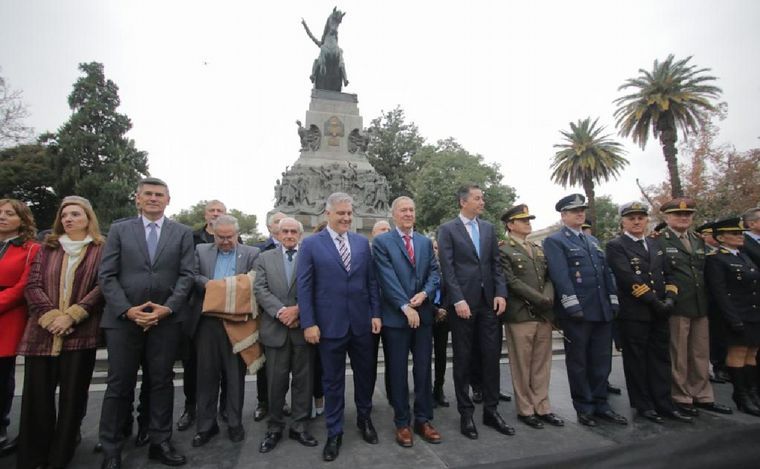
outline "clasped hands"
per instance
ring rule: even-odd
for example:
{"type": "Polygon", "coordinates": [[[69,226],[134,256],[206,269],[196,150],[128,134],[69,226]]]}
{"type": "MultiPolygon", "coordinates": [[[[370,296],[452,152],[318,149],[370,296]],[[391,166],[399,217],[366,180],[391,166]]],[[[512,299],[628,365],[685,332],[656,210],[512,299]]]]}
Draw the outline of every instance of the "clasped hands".
{"type": "MultiPolygon", "coordinates": [[[[314,344],[318,344],[320,340],[320,331],[319,326],[315,325],[304,329],[304,337],[307,343],[314,344]]],[[[372,334],[379,334],[381,330],[382,326],[382,322],[380,318],[376,318],[372,317],[371,322],[372,334]]]]}
{"type": "Polygon", "coordinates": [[[419,327],[420,323],[420,319],[418,311],[416,309],[424,302],[428,295],[423,291],[416,294],[410,299],[408,304],[402,309],[407,318],[408,323],[411,328],[415,328],[419,327]]]}
{"type": "Polygon", "coordinates": [[[135,306],[128,309],[126,313],[127,318],[134,322],[146,332],[151,328],[157,325],[160,320],[171,314],[171,309],[165,306],[149,301],[141,305],[135,306]]]}
{"type": "MultiPolygon", "coordinates": [[[[463,319],[469,319],[472,315],[470,308],[468,303],[464,300],[458,302],[454,305],[457,316],[463,319]]],[[[493,304],[493,309],[498,317],[505,312],[507,303],[505,297],[494,297],[493,304]]]]}
{"type": "Polygon", "coordinates": [[[299,310],[298,305],[294,305],[282,308],[277,317],[280,322],[284,325],[289,328],[295,328],[299,326],[299,310]]]}

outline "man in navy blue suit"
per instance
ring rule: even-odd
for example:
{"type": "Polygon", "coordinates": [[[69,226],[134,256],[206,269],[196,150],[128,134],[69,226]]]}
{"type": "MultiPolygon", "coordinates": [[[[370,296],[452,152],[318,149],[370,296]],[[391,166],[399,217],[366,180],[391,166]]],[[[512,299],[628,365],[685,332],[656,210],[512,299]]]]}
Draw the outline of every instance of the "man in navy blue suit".
{"type": "Polygon", "coordinates": [[[378,290],[369,242],[365,237],[351,232],[353,198],[344,193],[333,193],[327,199],[325,209],[328,225],[323,231],[304,240],[298,257],[297,272],[297,294],[301,325],[307,343],[318,344],[323,372],[322,382],[325,394],[325,418],[328,436],[323,452],[323,460],[330,461],[337,459],[342,442],[345,399],[345,359],[348,352],[354,374],[354,389],[357,412],[357,425],[365,441],[374,445],[379,441],[370,417],[372,408],[373,370],[376,365],[373,334],[380,334],[381,326],[378,290]]]}
{"type": "Polygon", "coordinates": [[[411,198],[403,196],[393,200],[391,208],[395,229],[374,238],[372,247],[378,281],[381,293],[381,313],[386,357],[386,372],[390,379],[390,400],[393,407],[397,443],[403,447],[411,447],[413,443],[409,402],[408,361],[410,351],[413,357],[414,401],[414,432],[430,443],[440,443],[441,436],[431,423],[433,416],[431,370],[432,344],[432,330],[434,311],[432,301],[439,286],[438,268],[430,239],[414,231],[415,218],[415,204],[411,198]]]}
{"type": "Polygon", "coordinates": [[[607,382],[611,367],[612,335],[612,320],[618,309],[617,291],[612,272],[597,239],[591,235],[582,233],[587,205],[582,194],[570,194],[556,203],[555,209],[561,213],[562,229],[544,240],[543,246],[555,292],[555,312],[565,336],[566,365],[573,404],[578,416],[579,423],[588,426],[597,426],[597,418],[623,425],[627,425],[627,419],[612,410],[607,401],[607,382]]]}
{"type": "Polygon", "coordinates": [[[493,224],[478,218],[485,206],[482,190],[476,185],[472,184],[461,187],[456,195],[461,211],[456,218],[440,226],[438,234],[440,268],[444,286],[445,296],[444,303],[449,311],[449,317],[454,353],[454,382],[458,410],[460,414],[460,432],[470,439],[478,439],[478,433],[473,421],[474,405],[469,393],[472,355],[476,343],[479,348],[482,371],[483,409],[483,424],[489,426],[506,435],[512,435],[516,432],[511,426],[507,425],[497,410],[499,399],[499,359],[501,351],[501,328],[498,318],[506,309],[507,287],[500,263],[497,237],[493,224]]]}

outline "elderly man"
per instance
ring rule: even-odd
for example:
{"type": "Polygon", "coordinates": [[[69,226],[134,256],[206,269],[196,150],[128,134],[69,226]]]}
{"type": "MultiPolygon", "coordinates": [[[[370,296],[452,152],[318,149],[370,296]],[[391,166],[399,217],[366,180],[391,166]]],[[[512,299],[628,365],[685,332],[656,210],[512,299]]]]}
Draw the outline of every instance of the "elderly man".
{"type": "Polygon", "coordinates": [[[370,236],[370,240],[372,240],[381,234],[389,232],[393,229],[390,224],[387,220],[378,220],[373,226],[370,236]]]}
{"type": "Polygon", "coordinates": [[[292,218],[287,217],[279,220],[279,235],[280,247],[263,253],[257,261],[255,287],[256,299],[262,309],[260,339],[266,350],[267,361],[268,401],[271,405],[267,431],[259,449],[263,453],[273,450],[281,438],[285,425],[283,410],[291,376],[292,380],[291,398],[292,404],[292,421],[288,436],[306,446],[315,446],[319,443],[308,431],[308,421],[311,411],[311,399],[313,387],[313,374],[314,346],[306,342],[299,321],[299,307],[296,301],[296,265],[299,243],[303,233],[303,224],[292,218]]]}
{"type": "Polygon", "coordinates": [[[191,229],[165,218],[164,211],[170,200],[169,189],[165,182],[156,178],[146,178],[139,182],[136,196],[142,209],[140,217],[111,225],[100,268],[99,281],[106,303],[101,325],[105,332],[109,363],[107,388],[104,395],[100,423],[100,438],[104,454],[103,469],[116,469],[121,467],[121,453],[125,438],[124,430],[129,411],[141,358],[145,354],[151,386],[150,393],[149,458],[174,466],[186,464],[186,458],[177,452],[170,443],[174,394],[173,383],[173,365],[181,335],[181,324],[186,301],[193,284],[193,239],[191,229]]]}
{"type": "Polygon", "coordinates": [[[500,247],[500,258],[511,299],[505,313],[505,332],[510,359],[511,374],[519,420],[534,429],[542,429],[545,423],[555,426],[564,426],[564,421],[552,413],[548,395],[551,372],[552,348],[552,333],[554,289],[548,274],[546,258],[541,246],[527,240],[532,231],[531,220],[536,217],[530,213],[527,205],[520,204],[506,210],[501,217],[507,232],[506,242],[500,247]]]}
{"type": "Polygon", "coordinates": [[[671,370],[672,380],[672,397],[681,412],[691,416],[699,415],[699,409],[726,414],[732,412],[730,408],[716,402],[712,386],[709,380],[709,327],[708,310],[710,306],[704,275],[706,248],[704,240],[691,230],[697,205],[694,200],[687,198],[676,198],[662,205],[660,209],[668,226],[662,230],[658,239],[658,249],[663,251],[673,275],[673,282],[678,290],[674,308],[669,317],[671,370]]]}
{"type": "Polygon", "coordinates": [[[213,223],[219,216],[228,213],[224,203],[218,200],[212,200],[207,202],[204,211],[205,226],[193,232],[193,236],[195,245],[214,242],[214,236],[213,223]]]}
{"type": "Polygon", "coordinates": [[[365,442],[377,444],[378,438],[370,417],[372,406],[372,376],[376,363],[373,356],[374,334],[379,334],[381,329],[378,291],[369,243],[365,237],[350,232],[353,213],[353,199],[346,193],[333,193],[327,198],[325,209],[328,224],[323,231],[305,239],[298,254],[297,291],[300,320],[306,342],[318,344],[323,373],[323,384],[325,395],[325,421],[329,435],[323,451],[323,460],[328,461],[336,460],[342,445],[346,354],[350,356],[354,380],[354,393],[357,410],[357,425],[365,442]]]}
{"type": "Polygon", "coordinates": [[[390,400],[393,407],[397,443],[403,447],[411,447],[413,443],[409,402],[408,369],[409,353],[413,359],[414,397],[414,432],[430,443],[441,443],[441,436],[431,423],[433,416],[431,369],[432,345],[432,329],[435,311],[432,301],[439,286],[438,267],[430,239],[414,231],[415,218],[415,204],[411,198],[402,196],[394,200],[391,207],[395,230],[377,236],[373,241],[373,252],[376,272],[381,293],[381,310],[386,358],[386,372],[390,379],[390,400]]]}
{"type": "Polygon", "coordinates": [[[561,214],[563,226],[559,231],[546,238],[543,245],[547,260],[551,279],[555,288],[555,311],[565,335],[566,365],[573,404],[578,416],[578,422],[587,426],[597,426],[597,418],[627,426],[627,419],[611,409],[608,403],[607,379],[611,370],[612,330],[613,315],[617,312],[618,302],[615,283],[603,251],[596,237],[582,233],[587,205],[582,194],[571,194],[558,201],[554,208],[561,214]]]}
{"type": "MultiPolygon", "coordinates": [[[[242,423],[245,365],[239,355],[233,352],[228,335],[225,330],[223,319],[201,315],[196,334],[198,377],[197,387],[198,393],[197,433],[192,440],[192,447],[199,447],[205,444],[219,432],[217,420],[217,401],[222,381],[226,386],[226,409],[229,439],[234,442],[243,441],[245,434],[242,423]]],[[[202,305],[207,282],[249,272],[254,269],[254,263],[259,253],[257,248],[238,243],[239,227],[237,218],[227,215],[220,215],[213,223],[214,243],[201,244],[196,247],[195,260],[196,271],[195,282],[196,289],[200,291],[198,307],[202,305]]]]}
{"type": "Polygon", "coordinates": [[[479,186],[471,184],[460,187],[456,195],[460,211],[458,217],[439,226],[438,235],[440,268],[445,290],[445,304],[449,310],[449,318],[454,351],[454,382],[458,410],[460,414],[460,433],[471,439],[478,439],[478,433],[473,420],[474,404],[469,394],[471,365],[476,343],[479,348],[482,376],[483,400],[483,424],[489,426],[506,435],[513,435],[516,431],[504,421],[497,409],[499,400],[499,358],[501,350],[501,337],[499,317],[505,312],[507,291],[506,284],[499,261],[498,238],[492,224],[479,218],[485,207],[483,192],[479,186]]]}
{"type": "Polygon", "coordinates": [[[671,270],[662,251],[658,247],[656,241],[645,236],[649,221],[648,206],[638,202],[631,202],[621,206],[619,211],[623,233],[609,242],[606,247],[606,256],[617,281],[620,304],[618,322],[620,327],[624,370],[630,403],[640,416],[658,424],[663,423],[663,416],[690,424],[693,419],[677,410],[670,396],[670,359],[668,350],[669,338],[668,315],[672,311],[678,291],[672,280],[671,270]]]}

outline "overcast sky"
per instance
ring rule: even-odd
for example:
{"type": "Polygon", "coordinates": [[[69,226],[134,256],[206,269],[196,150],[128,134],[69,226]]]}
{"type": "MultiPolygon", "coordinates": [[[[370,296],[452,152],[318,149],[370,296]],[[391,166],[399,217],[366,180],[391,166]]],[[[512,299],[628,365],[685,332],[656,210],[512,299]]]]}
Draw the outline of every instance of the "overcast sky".
{"type": "MultiPolygon", "coordinates": [[[[516,188],[518,197],[537,215],[536,229],[557,221],[554,203],[564,194],[582,189],[564,189],[549,182],[549,164],[560,135],[570,122],[591,115],[614,132],[613,104],[619,84],[673,52],[678,58],[693,55],[693,63],[713,70],[728,106],[728,117],[721,125],[720,141],[733,143],[739,151],[760,145],[760,2],[754,0],[686,1],[435,1],[301,1],[297,2],[207,1],[3,0],[0,4],[0,68],[10,86],[22,90],[31,114],[28,123],[38,132],[57,130],[71,115],[66,101],[81,62],[104,62],[106,76],[120,86],[121,108],[135,125],[129,135],[149,156],[150,173],[169,182],[172,196],[169,214],[205,199],[217,198],[262,220],[273,203],[273,186],[282,171],[298,158],[299,143],[294,120],[304,118],[310,96],[309,70],[318,50],[299,25],[302,16],[318,36],[333,5],[347,12],[338,34],[351,84],[343,91],[357,94],[365,126],[382,112],[400,105],[430,143],[453,135],[466,149],[501,165],[505,183],[516,188]]],[[[662,182],[667,172],[659,145],[653,141],[643,151],[624,139],[631,165],[618,180],[597,187],[597,195],[610,194],[617,203],[639,198],[636,177],[645,185],[662,182]]]]}

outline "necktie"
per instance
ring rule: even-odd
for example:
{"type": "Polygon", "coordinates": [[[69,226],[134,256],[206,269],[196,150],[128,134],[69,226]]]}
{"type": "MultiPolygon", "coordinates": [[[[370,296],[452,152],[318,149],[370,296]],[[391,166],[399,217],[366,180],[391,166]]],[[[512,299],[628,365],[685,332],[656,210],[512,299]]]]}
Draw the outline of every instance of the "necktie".
{"type": "Polygon", "coordinates": [[[412,265],[415,265],[415,259],[414,252],[411,241],[411,236],[407,235],[403,236],[406,249],[408,256],[412,265]]]}
{"type": "Polygon", "coordinates": [[[148,235],[147,240],[148,251],[151,263],[154,261],[155,256],[158,242],[157,224],[152,222],[148,224],[149,231],[148,235]]]}
{"type": "Polygon", "coordinates": [[[287,258],[285,262],[286,280],[288,285],[290,285],[292,278],[294,265],[293,264],[293,257],[296,252],[296,249],[287,249],[286,252],[287,258]]]}
{"type": "Polygon", "coordinates": [[[687,251],[687,252],[691,253],[692,251],[690,242],[687,234],[682,234],[680,237],[682,243],[687,251]]]}
{"type": "Polygon", "coordinates": [[[635,241],[640,247],[646,251],[648,251],[648,250],[644,241],[645,240],[640,239],[635,241]]]}
{"type": "Polygon", "coordinates": [[[579,238],[586,249],[589,250],[588,242],[587,241],[586,236],[582,233],[580,233],[578,234],[579,238]]]}
{"type": "Polygon", "coordinates": [[[524,241],[523,245],[529,257],[532,258],[534,257],[534,254],[531,246],[529,242],[528,241],[524,241]]]}
{"type": "Polygon", "coordinates": [[[471,238],[477,253],[478,257],[480,257],[480,239],[477,221],[472,219],[469,223],[471,230],[471,238]]]}
{"type": "Polygon", "coordinates": [[[296,252],[296,250],[294,249],[289,249],[285,251],[288,257],[288,261],[291,262],[293,261],[293,257],[296,252]]]}
{"type": "Polygon", "coordinates": [[[345,240],[344,235],[338,235],[336,238],[339,244],[339,254],[346,270],[346,271],[350,271],[351,254],[349,250],[345,240]]]}

